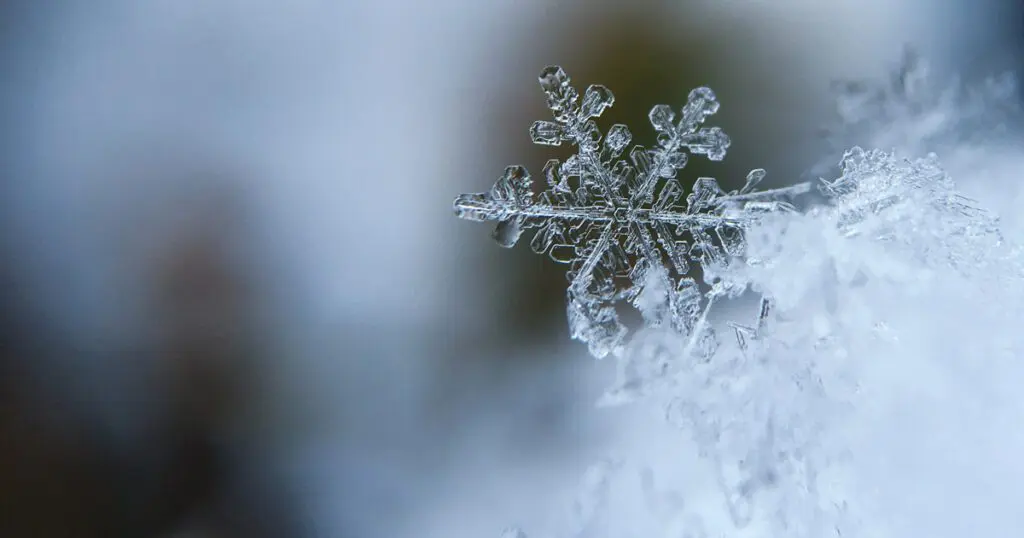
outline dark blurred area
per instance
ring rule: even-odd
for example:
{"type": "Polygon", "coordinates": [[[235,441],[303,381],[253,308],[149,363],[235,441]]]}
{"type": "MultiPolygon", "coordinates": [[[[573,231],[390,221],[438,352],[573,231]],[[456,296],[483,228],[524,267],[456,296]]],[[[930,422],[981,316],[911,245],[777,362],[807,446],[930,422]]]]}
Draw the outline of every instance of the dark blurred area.
{"type": "Polygon", "coordinates": [[[522,248],[506,251],[491,243],[488,229],[456,220],[449,212],[455,194],[488,189],[506,164],[523,163],[537,176],[546,159],[566,154],[529,145],[528,125],[547,116],[535,77],[546,64],[561,63],[579,87],[605,83],[617,97],[601,124],[627,123],[640,144],[653,143],[646,112],[656,103],[680,106],[691,87],[709,85],[723,104],[713,121],[733,138],[729,156],[722,164],[693,159],[685,176],[716,176],[726,189],[738,187],[750,168],[765,167],[772,186],[796,181],[816,158],[814,134],[828,112],[828,80],[884,73],[910,41],[950,71],[1018,69],[1022,10],[1016,2],[812,2],[441,2],[29,1],[0,3],[0,142],[0,279],[0,537],[353,537],[472,536],[501,529],[509,515],[544,507],[543,484],[572,478],[614,433],[614,425],[592,415],[596,367],[566,335],[563,268],[522,248]]]}

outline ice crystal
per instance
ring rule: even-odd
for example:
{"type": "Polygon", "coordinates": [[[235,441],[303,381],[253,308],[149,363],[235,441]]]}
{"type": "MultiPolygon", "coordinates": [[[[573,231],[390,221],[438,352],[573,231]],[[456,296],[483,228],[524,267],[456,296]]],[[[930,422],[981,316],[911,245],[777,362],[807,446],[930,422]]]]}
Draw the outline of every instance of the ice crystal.
{"type": "MultiPolygon", "coordinates": [[[[765,293],[753,325],[731,323],[737,339],[721,341],[711,361],[691,351],[691,339],[666,330],[646,329],[637,334],[619,360],[619,378],[602,403],[615,404],[642,399],[665,410],[667,419],[690,436],[711,470],[726,511],[729,529],[767,529],[765,536],[823,537],[838,529],[843,536],[852,536],[858,521],[844,494],[826,488],[848,457],[839,435],[859,392],[852,360],[898,344],[899,333],[890,326],[885,312],[865,306],[863,297],[877,293],[875,304],[910,302],[937,290],[944,295],[1004,292],[1011,287],[1005,281],[985,283],[993,274],[1019,281],[1021,272],[1007,252],[995,218],[958,193],[952,179],[941,169],[935,156],[908,160],[890,152],[853,148],[840,161],[841,175],[820,185],[826,203],[803,213],[776,213],[747,228],[745,263],[731,265],[722,277],[765,293]]],[[[643,295],[660,291],[649,285],[643,295]]]]}
{"type": "Polygon", "coordinates": [[[950,266],[961,268],[975,267],[981,260],[973,250],[979,237],[989,237],[994,246],[1002,242],[996,218],[978,207],[976,202],[958,192],[952,179],[940,166],[934,154],[915,160],[899,158],[893,153],[877,150],[867,151],[856,147],[847,152],[842,161],[843,175],[832,181],[823,181],[821,189],[831,200],[836,212],[836,222],[845,237],[867,234],[878,240],[901,242],[914,251],[920,262],[933,265],[927,258],[941,250],[950,266]],[[925,240],[918,236],[922,231],[933,236],[925,240]],[[936,244],[945,247],[936,250],[936,244]]]}
{"type": "MultiPolygon", "coordinates": [[[[693,90],[678,120],[664,104],[653,108],[649,119],[660,135],[654,150],[637,146],[623,159],[630,135],[624,126],[611,126],[603,140],[594,120],[614,101],[610,90],[592,85],[581,99],[562,70],[552,66],[540,78],[556,121],[535,122],[530,135],[541,144],[571,143],[579,150],[563,164],[553,159],[545,168],[546,186],[535,196],[525,168],[511,166],[490,192],[457,197],[454,211],[465,219],[498,222],[494,238],[511,248],[525,230],[536,229],[532,248],[570,266],[567,296],[571,331],[599,357],[616,352],[619,378],[601,403],[616,404],[642,399],[652,404],[691,439],[711,482],[659,497],[649,474],[641,476],[641,495],[653,515],[650,523],[616,515],[617,504],[604,499],[620,467],[601,464],[590,470],[566,536],[597,538],[617,536],[886,536],[885,525],[867,521],[871,513],[890,514],[874,483],[863,488],[847,430],[858,406],[867,407],[881,392],[861,385],[866,370],[890,370],[890,363],[871,365],[878,356],[908,358],[916,353],[938,362],[951,350],[968,357],[971,371],[979,361],[1016,361],[1012,350],[1024,348],[1013,330],[1021,316],[1024,274],[1021,252],[1003,237],[995,217],[961,194],[934,154],[908,159],[912,147],[844,150],[837,175],[818,184],[823,203],[800,212],[785,198],[808,191],[809,184],[768,191],[754,190],[765,171],[752,171],[743,189],[725,194],[712,178],[698,178],[686,197],[676,173],[694,153],[721,160],[730,142],[720,130],[702,125],[719,107],[710,89],[693,90]],[[762,294],[751,323],[712,320],[709,313],[719,298],[749,290],[762,294]],[[645,326],[628,341],[614,307],[626,300],[641,312],[645,326]],[[942,325],[917,320],[935,305],[935,312],[969,311],[974,324],[965,328],[933,313],[942,325]],[[691,491],[720,500],[723,515],[692,501],[691,491]],[[988,325],[999,328],[996,338],[960,338],[988,325]],[[736,338],[717,340],[711,325],[730,327],[736,338]],[[706,281],[702,286],[688,274],[699,266],[706,281]],[[1001,297],[1001,307],[987,305],[990,297],[1001,297]],[[916,340],[920,348],[900,347],[916,340]]],[[[917,104],[925,96],[942,96],[923,85],[919,65],[909,60],[886,93],[864,92],[860,110],[875,108],[872,121],[888,117],[923,140],[942,130],[914,131],[915,125],[935,125],[917,104]]]]}
{"type": "Polygon", "coordinates": [[[717,296],[740,292],[718,284],[706,295],[690,274],[693,263],[700,266],[710,280],[734,259],[743,255],[743,231],[767,212],[794,210],[785,198],[808,191],[808,183],[763,192],[754,189],[765,176],[764,169],[751,170],[742,189],[725,193],[714,178],[698,177],[688,195],[677,174],[694,154],[722,160],[731,141],[719,127],[705,127],[703,123],[720,108],[714,92],[704,86],[691,91],[678,116],[669,105],[655,105],[648,117],[658,136],[654,149],[636,145],[624,156],[632,135],[625,125],[615,124],[603,136],[595,120],[615,101],[611,90],[601,85],[590,85],[581,97],[562,68],[551,65],[538,77],[554,121],[536,121],[529,130],[535,144],[557,146],[566,143],[576,146],[576,153],[563,162],[551,158],[543,168],[545,183],[539,195],[534,194],[531,176],[524,166],[509,166],[489,192],[460,195],[454,202],[455,215],[468,220],[498,222],[492,237],[503,247],[513,247],[525,230],[536,229],[530,247],[555,261],[569,264],[567,298],[568,319],[572,337],[587,343],[596,358],[622,351],[627,331],[614,308],[622,301],[636,302],[644,288],[652,283],[661,287],[660,308],[645,308],[645,323],[651,327],[666,323],[680,333],[691,335],[693,346],[709,355],[714,345],[705,322],[707,309],[717,296]]]}

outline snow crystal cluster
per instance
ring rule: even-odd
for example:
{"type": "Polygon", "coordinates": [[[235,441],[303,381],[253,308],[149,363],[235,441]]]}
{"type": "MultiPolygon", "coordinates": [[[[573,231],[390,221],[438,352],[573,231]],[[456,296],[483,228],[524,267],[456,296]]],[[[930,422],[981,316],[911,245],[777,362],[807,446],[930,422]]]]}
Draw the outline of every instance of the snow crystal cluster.
{"type": "MultiPolygon", "coordinates": [[[[534,230],[532,249],[568,266],[567,308],[572,337],[585,342],[595,357],[615,356],[619,377],[601,401],[607,406],[640,400],[654,404],[690,437],[713,478],[724,516],[717,518],[682,498],[657,528],[643,527],[649,536],[701,538],[707,536],[889,536],[900,522],[879,526],[884,508],[870,498],[846,464],[854,456],[847,435],[858,423],[852,412],[861,404],[867,409],[881,381],[866,382],[879,372],[865,358],[887,353],[922,337],[908,304],[932,304],[956,310],[992,294],[1019,298],[976,313],[994,326],[1008,326],[1024,318],[1016,305],[1024,305],[1020,251],[1000,232],[997,218],[960,193],[934,154],[909,156],[890,149],[848,149],[842,157],[838,173],[816,186],[822,201],[799,210],[794,199],[812,190],[806,183],[775,190],[757,190],[765,170],[751,171],[742,190],[724,192],[713,178],[681,179],[679,172],[693,155],[722,160],[730,140],[719,128],[703,125],[720,107],[710,88],[693,89],[678,115],[666,104],[651,108],[650,123],[658,134],[657,147],[630,146],[629,128],[614,124],[603,136],[595,121],[615,100],[610,90],[594,84],[580,96],[561,67],[548,67],[539,78],[555,121],[536,121],[529,133],[538,145],[574,144],[577,153],[564,162],[548,161],[538,195],[525,168],[511,165],[488,193],[460,195],[453,204],[456,215],[469,220],[497,222],[493,237],[504,247],[512,247],[526,230],[534,230]],[[743,320],[733,321],[715,315],[715,306],[748,294],[760,299],[743,320]],[[629,336],[615,309],[628,303],[640,310],[645,324],[629,336]]],[[[919,67],[909,60],[889,90],[848,85],[840,114],[852,125],[853,101],[874,110],[874,120],[905,113],[928,119],[931,109],[913,96],[936,96],[920,86],[919,67]]],[[[633,536],[592,509],[567,536],[633,536]]],[[[1003,334],[963,353],[1012,359],[1024,339],[1003,334]]],[[[585,492],[592,505],[608,486],[603,478],[585,492]]],[[[606,463],[591,472],[615,473],[606,463]]],[[[521,530],[508,530],[505,536],[524,537],[521,530]]],[[[935,118],[924,122],[938,132],[935,118]]]]}

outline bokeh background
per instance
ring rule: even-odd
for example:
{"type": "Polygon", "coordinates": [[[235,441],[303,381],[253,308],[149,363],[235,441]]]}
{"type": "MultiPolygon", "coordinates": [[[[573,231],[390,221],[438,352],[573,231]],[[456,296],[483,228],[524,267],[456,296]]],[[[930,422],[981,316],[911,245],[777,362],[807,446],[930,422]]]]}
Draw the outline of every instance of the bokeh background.
{"type": "Polygon", "coordinates": [[[6,0],[0,11],[0,537],[494,537],[504,525],[544,517],[587,465],[623,437],[622,415],[592,409],[610,366],[587,358],[585,347],[569,341],[564,318],[564,269],[524,249],[504,250],[491,243],[488,227],[456,220],[450,210],[455,194],[487,190],[506,164],[525,163],[536,175],[553,152],[529,144],[528,126],[546,115],[536,77],[543,65],[561,63],[579,86],[605,83],[618,99],[603,121],[629,123],[640,144],[652,142],[645,115],[653,103],[681,104],[692,86],[710,85],[723,103],[715,120],[734,140],[725,163],[691,163],[687,176],[710,175],[735,186],[750,168],[765,167],[774,186],[801,179],[823,152],[818,127],[829,118],[829,80],[883,75],[898,62],[904,43],[912,43],[940,69],[970,76],[1021,68],[1024,9],[1015,0],[916,0],[472,1],[6,0]]]}

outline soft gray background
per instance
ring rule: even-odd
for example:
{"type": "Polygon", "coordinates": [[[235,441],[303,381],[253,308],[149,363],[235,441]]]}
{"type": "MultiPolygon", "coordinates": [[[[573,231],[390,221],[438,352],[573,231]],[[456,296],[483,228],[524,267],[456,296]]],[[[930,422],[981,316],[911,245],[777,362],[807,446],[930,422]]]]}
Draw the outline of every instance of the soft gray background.
{"type": "Polygon", "coordinates": [[[827,117],[830,79],[882,75],[898,61],[903,43],[914,43],[942,69],[971,74],[1018,68],[1022,10],[1010,0],[834,0],[647,2],[394,0],[378,2],[179,0],[36,1],[0,3],[2,229],[3,343],[0,367],[0,536],[289,536],[346,537],[494,536],[503,525],[540,516],[623,431],[616,413],[598,413],[590,406],[609,370],[566,339],[562,269],[522,249],[505,252],[491,243],[487,227],[459,221],[450,214],[454,195],[487,189],[507,163],[524,163],[536,174],[551,152],[529,146],[527,128],[546,113],[535,76],[545,64],[561,63],[580,85],[606,83],[619,99],[606,120],[629,122],[641,142],[649,142],[645,110],[660,101],[679,106],[692,86],[710,84],[724,105],[714,121],[733,136],[729,160],[715,166],[694,163],[692,175],[712,173],[727,183],[764,166],[775,185],[797,180],[819,155],[815,128],[827,117]]]}

